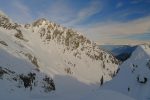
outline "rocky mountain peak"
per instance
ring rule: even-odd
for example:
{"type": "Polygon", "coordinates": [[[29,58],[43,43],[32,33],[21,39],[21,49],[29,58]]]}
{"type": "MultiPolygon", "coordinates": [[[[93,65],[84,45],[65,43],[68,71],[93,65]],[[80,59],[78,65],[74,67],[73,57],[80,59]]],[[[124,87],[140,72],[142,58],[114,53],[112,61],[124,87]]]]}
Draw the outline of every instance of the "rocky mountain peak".
{"type": "MultiPolygon", "coordinates": [[[[6,29],[6,30],[10,30],[14,29],[16,33],[12,33],[10,34],[14,34],[15,40],[14,44],[11,45],[17,45],[19,44],[19,51],[17,50],[18,48],[15,48],[19,53],[20,54],[26,57],[31,62],[36,66],[38,67],[38,70],[43,70],[47,71],[45,67],[46,66],[51,66],[47,69],[55,75],[56,73],[61,72],[58,74],[62,74],[66,73],[78,78],[82,80],[85,80],[92,83],[97,82],[99,82],[100,77],[103,77],[103,82],[105,82],[113,78],[116,74],[118,68],[119,62],[114,56],[99,48],[94,42],[90,40],[80,33],[69,28],[67,28],[53,22],[51,22],[43,18],[42,18],[30,24],[20,25],[13,23],[8,19],[5,23],[0,26],[6,29]],[[82,72],[83,69],[87,69],[87,65],[88,66],[88,70],[86,72],[82,72]],[[90,73],[95,73],[91,76],[89,76],[90,73]],[[80,75],[80,77],[77,76],[80,75]]],[[[12,36],[10,36],[11,40],[12,36]]],[[[9,48],[9,44],[8,42],[8,46],[9,48]]],[[[3,17],[2,20],[4,19],[3,17]]]]}
{"type": "Polygon", "coordinates": [[[19,24],[15,23],[6,15],[1,11],[0,12],[0,27],[2,27],[9,30],[14,29],[15,29],[20,26],[19,24]]]}
{"type": "MultiPolygon", "coordinates": [[[[67,28],[53,22],[51,22],[43,18],[36,21],[30,25],[31,24],[26,25],[27,28],[32,30],[34,33],[38,33],[40,37],[43,42],[49,43],[53,41],[56,41],[54,42],[60,45],[62,45],[67,49],[63,49],[65,50],[63,51],[68,50],[74,53],[73,54],[73,55],[79,58],[83,58],[82,57],[81,55],[85,54],[88,57],[94,60],[101,60],[105,59],[107,55],[106,51],[103,50],[98,48],[98,47],[95,43],[84,36],[80,33],[71,29],[67,28]]],[[[110,62],[117,64],[119,64],[119,61],[112,56],[114,55],[109,54],[110,62]]]]}

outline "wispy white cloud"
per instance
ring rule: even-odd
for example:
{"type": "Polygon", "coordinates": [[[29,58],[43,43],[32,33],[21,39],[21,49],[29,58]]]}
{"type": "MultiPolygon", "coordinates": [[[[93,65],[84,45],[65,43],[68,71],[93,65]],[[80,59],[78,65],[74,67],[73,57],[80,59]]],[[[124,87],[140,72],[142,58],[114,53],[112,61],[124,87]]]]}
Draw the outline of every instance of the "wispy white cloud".
{"type": "Polygon", "coordinates": [[[95,14],[99,13],[102,9],[102,5],[100,1],[99,0],[95,0],[93,1],[89,4],[89,5],[82,9],[77,13],[76,18],[68,23],[66,24],[72,25],[80,23],[82,21],[83,21],[92,16],[95,14]]]}
{"type": "Polygon", "coordinates": [[[40,17],[46,18],[51,21],[53,21],[61,24],[66,26],[75,27],[77,24],[86,20],[90,17],[97,13],[101,11],[102,5],[101,7],[101,2],[98,0],[93,0],[87,5],[80,8],[81,9],[72,8],[72,6],[69,1],[63,0],[56,0],[50,3],[48,7],[44,7],[46,8],[41,10],[43,11],[36,11],[33,13],[37,15],[36,16],[32,13],[30,7],[24,3],[20,0],[12,0],[14,1],[10,1],[9,6],[10,7],[9,11],[7,10],[9,16],[15,21],[22,23],[26,23],[30,22],[34,20],[34,18],[42,18],[40,17]]]}
{"type": "Polygon", "coordinates": [[[24,23],[31,22],[33,20],[32,15],[28,6],[27,6],[22,2],[20,1],[22,0],[14,0],[10,1],[6,0],[4,3],[4,5],[7,5],[6,9],[5,7],[0,7],[1,9],[5,14],[6,15],[10,17],[13,21],[20,23],[24,23]],[[7,3],[8,2],[10,3],[7,3]]]}
{"type": "Polygon", "coordinates": [[[13,7],[13,10],[11,14],[14,20],[15,20],[22,23],[28,22],[32,20],[33,20],[32,17],[31,12],[30,14],[30,9],[19,0],[15,0],[14,3],[13,1],[11,6],[13,7]]]}
{"type": "Polygon", "coordinates": [[[67,2],[65,2],[62,0],[63,1],[59,0],[54,2],[50,5],[50,7],[44,11],[39,13],[40,18],[41,17],[45,17],[49,19],[50,20],[55,21],[66,26],[75,26],[79,23],[87,19],[93,15],[99,12],[100,12],[102,7],[99,5],[101,5],[99,0],[93,0],[90,4],[85,7],[84,7],[79,10],[73,9],[71,5],[67,2]]]}
{"type": "Polygon", "coordinates": [[[44,17],[45,19],[45,17],[49,19],[51,21],[53,21],[61,24],[65,23],[69,21],[73,18],[74,14],[73,8],[72,10],[71,7],[68,3],[63,1],[64,0],[57,0],[55,1],[48,6],[50,7],[46,9],[41,12],[38,13],[39,17],[44,17]]]}
{"type": "Polygon", "coordinates": [[[103,23],[99,23],[86,26],[78,28],[78,30],[82,31],[81,32],[85,33],[90,37],[94,36],[98,36],[99,37],[94,37],[94,39],[107,38],[112,38],[112,36],[120,36],[124,35],[125,36],[133,34],[135,35],[137,34],[150,33],[150,16],[136,20],[128,22],[113,22],[111,21],[103,23]]]}

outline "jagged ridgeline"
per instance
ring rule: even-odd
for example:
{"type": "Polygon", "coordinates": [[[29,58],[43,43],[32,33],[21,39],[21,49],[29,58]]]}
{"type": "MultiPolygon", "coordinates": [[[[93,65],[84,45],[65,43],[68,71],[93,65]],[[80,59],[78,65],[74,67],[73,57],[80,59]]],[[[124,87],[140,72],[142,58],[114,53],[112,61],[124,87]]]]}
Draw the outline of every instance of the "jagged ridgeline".
{"type": "Polygon", "coordinates": [[[30,24],[24,24],[26,25],[15,23],[11,20],[5,15],[0,13],[0,50],[3,50],[3,54],[8,53],[5,58],[9,58],[11,62],[5,62],[0,59],[0,62],[3,62],[3,65],[0,64],[1,68],[1,73],[2,79],[9,77],[8,82],[12,81],[16,81],[15,84],[21,81],[22,85],[26,88],[41,87],[47,87],[46,93],[53,90],[57,90],[57,84],[55,87],[55,81],[54,77],[58,75],[63,76],[70,76],[79,80],[84,83],[89,83],[103,85],[107,81],[111,80],[116,74],[118,69],[119,61],[111,54],[101,49],[93,42],[78,32],[49,21],[45,19],[40,19],[30,24]],[[12,71],[10,70],[13,68],[14,73],[9,73],[8,70],[12,71]],[[13,55],[15,57],[11,59],[13,55]],[[18,74],[18,69],[20,69],[18,74]],[[5,66],[5,68],[2,67],[5,66]],[[42,77],[39,76],[42,75],[42,77]]]}
{"type": "MultiPolygon", "coordinates": [[[[32,23],[34,24],[27,24],[23,26],[27,29],[32,29],[33,32],[37,32],[40,33],[40,36],[44,43],[45,42],[49,42],[53,40],[59,44],[66,46],[67,50],[75,51],[80,49],[82,51],[86,51],[86,55],[92,59],[95,60],[102,60],[106,58],[106,53],[104,53],[105,51],[99,49],[97,45],[93,42],[88,39],[78,32],[73,30],[74,29],[69,29],[65,27],[63,27],[55,23],[49,21],[43,18],[38,20],[34,22],[32,23]],[[34,28],[36,27],[37,27],[35,31],[34,28]],[[37,30],[38,27],[38,32],[37,30]],[[92,53],[93,52],[95,53],[92,53]]],[[[119,61],[117,60],[110,54],[109,57],[110,58],[112,63],[119,64],[119,61]]],[[[74,55],[75,56],[80,55],[80,53],[79,52],[75,52],[74,55]]],[[[78,56],[78,58],[81,58],[81,56],[78,56]]]]}
{"type": "Polygon", "coordinates": [[[10,29],[8,30],[12,29],[16,29],[19,25],[17,23],[13,23],[7,16],[1,13],[0,14],[0,27],[2,27],[6,29],[10,29]]]}

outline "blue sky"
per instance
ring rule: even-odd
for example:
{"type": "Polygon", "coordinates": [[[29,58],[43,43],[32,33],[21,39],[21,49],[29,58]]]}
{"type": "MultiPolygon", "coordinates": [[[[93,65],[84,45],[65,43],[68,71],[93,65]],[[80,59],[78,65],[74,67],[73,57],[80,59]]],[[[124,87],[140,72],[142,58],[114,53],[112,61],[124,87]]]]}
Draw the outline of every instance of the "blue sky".
{"type": "Polygon", "coordinates": [[[82,32],[90,38],[91,38],[98,41],[98,40],[103,39],[114,39],[126,39],[149,40],[150,38],[150,0],[0,0],[0,9],[13,19],[15,21],[21,23],[28,23],[35,20],[39,18],[46,18],[51,21],[53,21],[62,25],[73,28],[77,30],[82,32]]]}

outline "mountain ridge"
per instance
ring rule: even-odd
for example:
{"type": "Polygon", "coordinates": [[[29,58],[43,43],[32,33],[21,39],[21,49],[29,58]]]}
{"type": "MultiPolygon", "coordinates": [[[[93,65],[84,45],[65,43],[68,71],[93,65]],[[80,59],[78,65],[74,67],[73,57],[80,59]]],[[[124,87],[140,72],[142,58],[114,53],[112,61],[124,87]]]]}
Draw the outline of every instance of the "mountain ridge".
{"type": "Polygon", "coordinates": [[[150,45],[148,44],[143,44],[139,46],[138,46],[132,54],[131,57],[124,62],[123,63],[119,68],[120,68],[120,70],[119,72],[113,80],[105,84],[104,85],[102,88],[109,89],[119,92],[120,92],[136,99],[137,100],[147,100],[149,97],[149,78],[150,69],[149,71],[150,59],[150,45]],[[129,74],[126,74],[127,73],[129,74]],[[127,82],[124,82],[125,81],[127,82]]]}
{"type": "MultiPolygon", "coordinates": [[[[1,52],[0,53],[3,58],[0,59],[1,65],[0,63],[0,67],[2,74],[2,78],[0,81],[5,83],[1,89],[5,90],[6,95],[9,91],[13,90],[12,95],[22,90],[21,94],[27,88],[31,88],[31,93],[39,94],[41,91],[42,95],[46,91],[50,92],[58,95],[57,93],[63,94],[64,88],[59,86],[65,85],[66,90],[66,94],[70,93],[74,94],[73,90],[69,90],[74,86],[70,81],[71,80],[76,83],[77,83],[78,89],[74,89],[77,91],[75,94],[79,96],[78,92],[82,91],[81,89],[83,88],[83,93],[87,91],[86,87],[89,85],[94,84],[88,88],[88,92],[100,86],[100,82],[102,84],[112,79],[116,74],[118,68],[119,62],[114,56],[98,48],[96,44],[82,35],[82,34],[71,29],[68,29],[59,25],[44,19],[40,19],[30,24],[22,25],[24,24],[18,24],[12,21],[6,16],[0,15],[0,48],[1,52]],[[12,81],[12,87],[5,89],[9,86],[10,80],[12,81]],[[21,84],[21,89],[16,87],[19,81],[19,87],[21,84]],[[17,74],[10,73],[8,72],[13,71],[17,74]],[[56,76],[59,76],[58,80],[56,76]],[[44,86],[46,86],[46,90],[45,90],[44,86]],[[7,62],[8,58],[10,60],[7,62]],[[36,77],[33,76],[36,74],[36,77]],[[70,88],[67,88],[68,85],[70,88]],[[85,84],[85,86],[82,85],[85,84]]],[[[64,94],[65,98],[69,96],[64,94]]]]}

